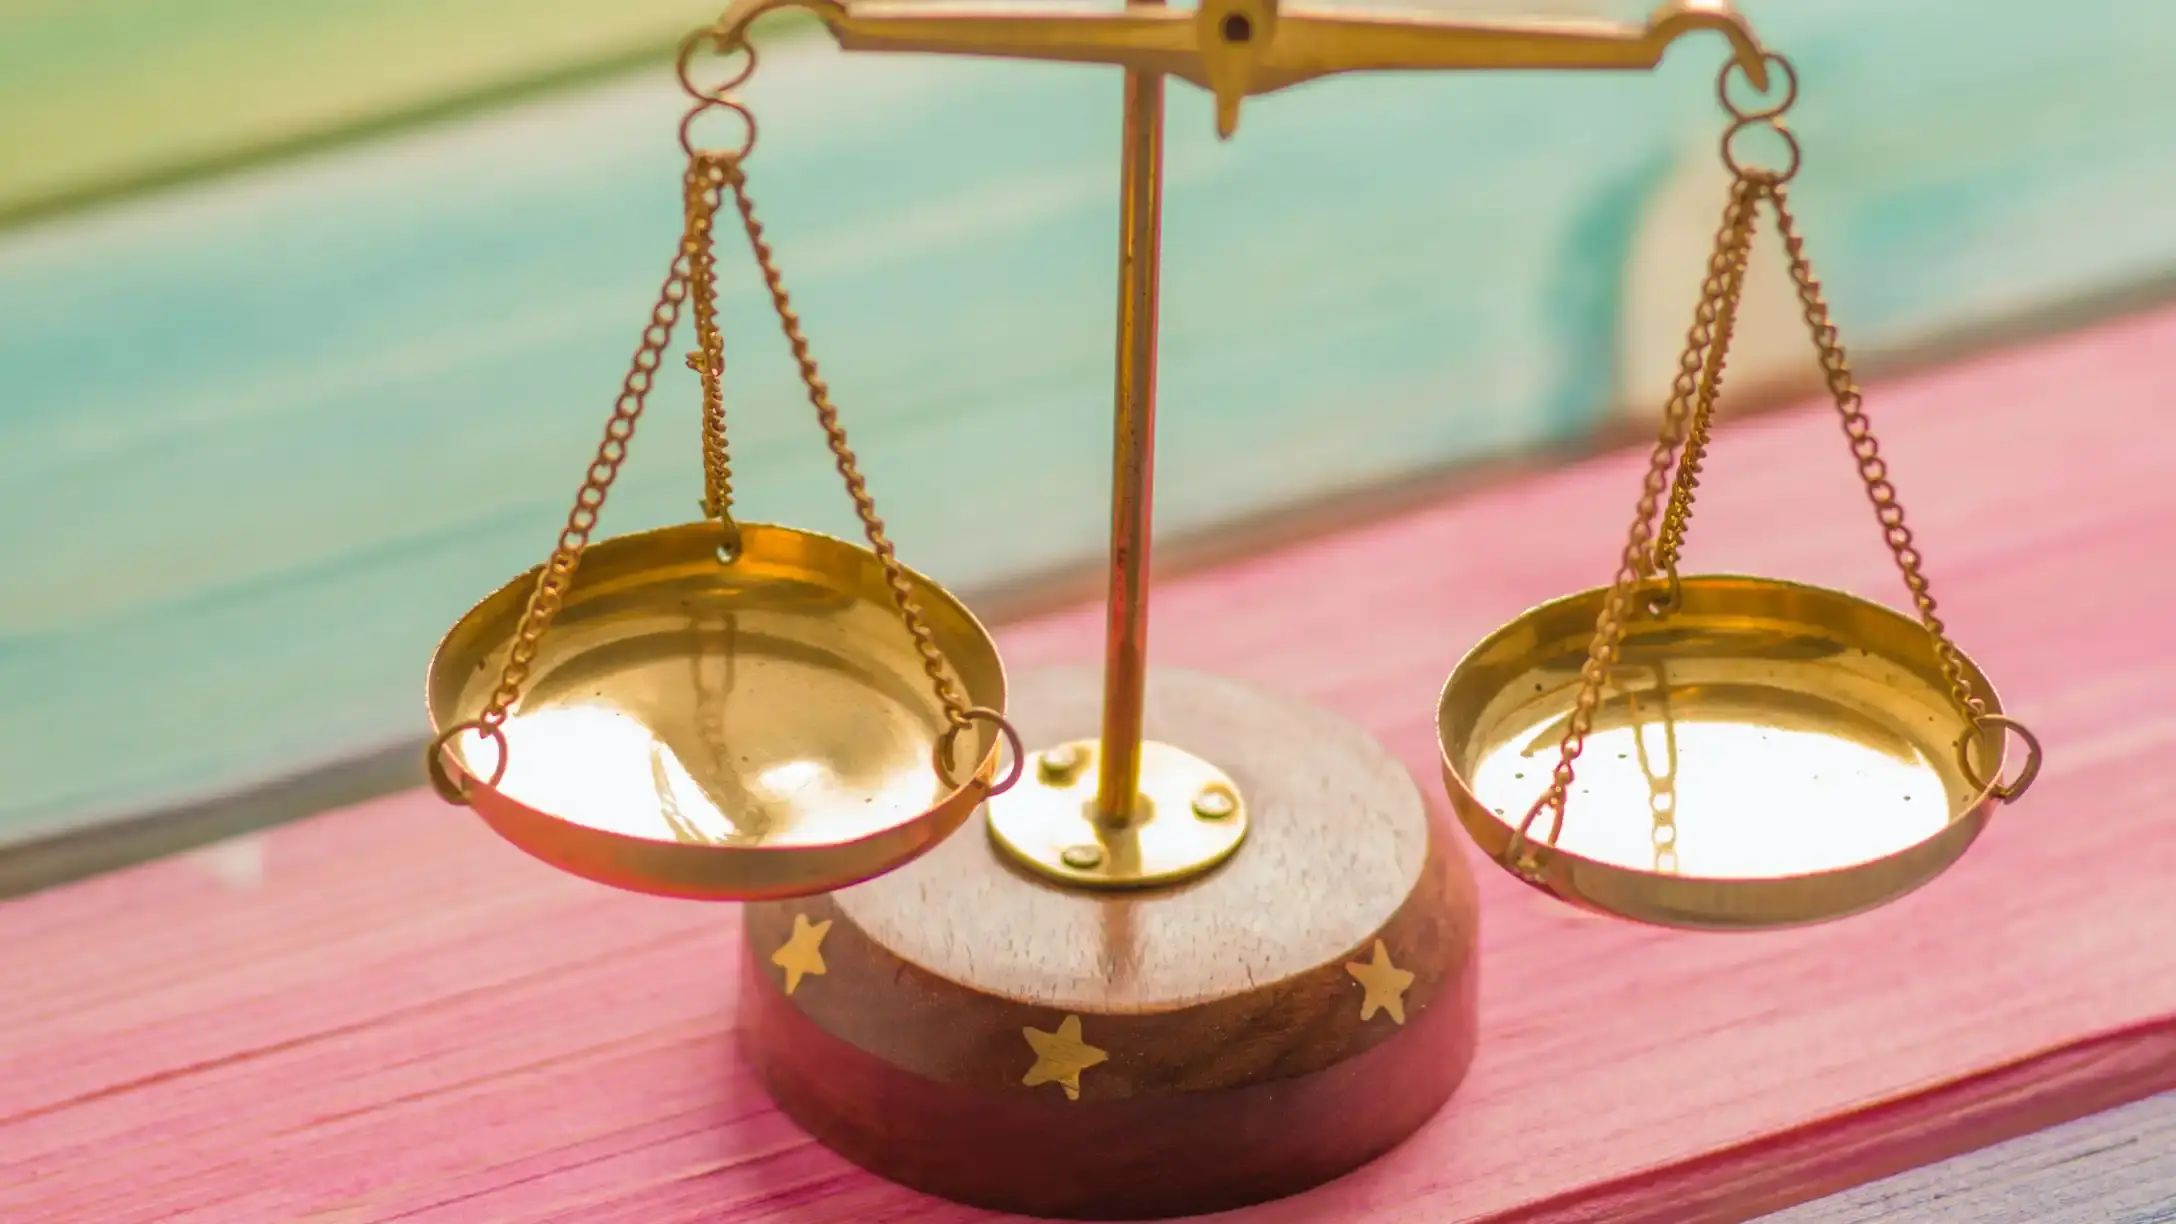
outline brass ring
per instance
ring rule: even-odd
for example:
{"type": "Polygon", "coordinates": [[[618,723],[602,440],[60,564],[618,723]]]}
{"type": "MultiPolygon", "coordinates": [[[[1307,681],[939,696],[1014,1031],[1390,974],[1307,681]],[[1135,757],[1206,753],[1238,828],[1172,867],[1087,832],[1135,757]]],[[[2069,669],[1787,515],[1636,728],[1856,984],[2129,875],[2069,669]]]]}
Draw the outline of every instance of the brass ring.
{"type": "Polygon", "coordinates": [[[1740,108],[1730,97],[1728,83],[1734,70],[1743,73],[1743,67],[1737,59],[1727,61],[1718,76],[1717,91],[1720,104],[1736,120],[1742,123],[1777,119],[1791,108],[1798,94],[1798,81],[1794,68],[1787,59],[1776,53],[1764,53],[1764,63],[1779,71],[1784,85],[1782,97],[1772,105],[1748,111],[1740,108]]]}
{"type": "Polygon", "coordinates": [[[682,148],[691,159],[709,157],[735,162],[743,160],[751,154],[757,139],[756,122],[752,114],[743,103],[733,97],[704,97],[698,105],[690,109],[684,117],[679,130],[679,137],[682,148]],[[739,149],[734,151],[714,150],[700,150],[695,146],[692,128],[698,116],[712,110],[723,110],[739,116],[746,126],[747,134],[739,149]]]}
{"type": "Polygon", "coordinates": [[[1022,741],[1016,729],[1001,713],[988,707],[977,706],[966,711],[966,721],[950,724],[939,736],[933,746],[933,760],[939,777],[950,784],[952,755],[959,733],[978,719],[994,723],[1011,751],[1012,763],[1010,771],[987,791],[989,797],[1000,795],[1013,788],[1021,778],[1024,769],[1025,755],[1022,741]]]}
{"type": "Polygon", "coordinates": [[[749,80],[756,68],[756,49],[744,39],[728,47],[726,32],[713,28],[696,30],[683,40],[676,58],[675,71],[683,90],[691,97],[704,102],[724,101],[727,94],[749,80]],[[710,90],[701,89],[693,81],[690,70],[696,51],[706,40],[721,58],[730,56],[736,51],[746,52],[746,63],[736,75],[710,90]]]}
{"type": "Polygon", "coordinates": [[[426,775],[434,790],[448,803],[468,807],[470,798],[467,788],[458,782],[446,766],[444,754],[454,737],[466,731],[474,731],[495,742],[498,749],[498,762],[485,786],[496,788],[503,778],[507,768],[509,753],[508,743],[502,728],[484,723],[481,719],[473,719],[452,725],[438,735],[427,748],[425,756],[426,775]]]}
{"type": "Polygon", "coordinates": [[[2042,746],[2034,733],[2017,719],[2001,714],[1983,714],[1958,742],[1958,761],[1965,779],[1976,791],[1987,791],[2005,803],[2014,802],[2031,786],[2040,771],[2043,759],[2042,746]],[[1978,733],[1987,729],[2014,731],[2024,742],[2027,750],[2025,763],[2013,781],[2004,784],[1999,778],[1982,780],[1977,774],[1970,760],[1970,748],[1978,733]]]}
{"type": "Polygon", "coordinates": [[[1779,120],[1771,117],[1749,117],[1736,120],[1726,132],[1721,142],[1721,158],[1727,169],[1740,180],[1759,180],[1769,188],[1778,187],[1794,179],[1802,164],[1801,148],[1795,134],[1779,120]],[[1788,163],[1781,169],[1748,168],[1739,162],[1733,150],[1734,137],[1755,125],[1770,130],[1785,142],[1789,155],[1788,163]]]}

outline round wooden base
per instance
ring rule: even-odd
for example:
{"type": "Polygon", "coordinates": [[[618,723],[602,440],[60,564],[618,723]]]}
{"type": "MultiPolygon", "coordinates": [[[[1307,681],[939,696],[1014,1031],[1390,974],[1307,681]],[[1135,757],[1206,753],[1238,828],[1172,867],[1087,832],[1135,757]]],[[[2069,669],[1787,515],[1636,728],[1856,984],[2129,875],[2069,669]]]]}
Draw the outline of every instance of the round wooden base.
{"type": "MultiPolygon", "coordinates": [[[[1466,1074],[1476,1038],[1476,897],[1468,866],[1401,765],[1360,730],[1328,713],[1198,673],[1155,671],[1148,682],[1147,733],[1222,767],[1242,791],[1255,823],[1236,855],[1206,875],[1159,891],[1101,892],[1065,889],[1013,867],[991,842],[982,816],[913,865],[833,895],[748,905],[740,1026],[748,1055],[781,1108],[827,1146],[881,1176],[958,1202],[1045,1217],[1140,1220],[1221,1210],[1291,1194],[1344,1174],[1399,1143],[1437,1110],[1466,1074]]],[[[1032,748],[1096,734],[1102,678],[1087,668],[1021,676],[1008,711],[1032,748]]]]}

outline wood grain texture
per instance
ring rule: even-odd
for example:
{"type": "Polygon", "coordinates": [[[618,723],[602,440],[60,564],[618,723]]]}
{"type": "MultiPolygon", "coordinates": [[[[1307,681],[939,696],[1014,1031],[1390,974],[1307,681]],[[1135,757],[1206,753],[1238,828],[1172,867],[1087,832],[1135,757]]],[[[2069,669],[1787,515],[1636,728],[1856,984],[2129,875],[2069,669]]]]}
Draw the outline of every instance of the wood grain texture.
{"type": "MultiPolygon", "coordinates": [[[[1067,892],[1018,870],[992,844],[983,818],[908,868],[821,899],[749,906],[739,1026],[748,1056],[783,1111],[837,1152],[893,1180],[961,1202],[1055,1218],[1140,1219],[1207,1213],[1292,1194],[1341,1176],[1406,1139],[1441,1107],[1468,1071],[1476,1046],[1478,971],[1474,879],[1452,828],[1429,810],[1407,769],[1350,722],[1288,697],[1197,672],[1159,668],[1147,686],[1147,735],[1216,763],[1244,796],[1253,828],[1234,856],[1208,875],[1173,888],[1134,893],[1067,892]],[[1068,1084],[1040,1076],[1024,1032],[1063,1033],[1069,1024],[1097,1058],[1068,1084]],[[782,951],[807,938],[821,939],[822,976],[788,972],[807,961],[782,951]],[[1367,988],[1378,963],[1403,979],[1367,988]]],[[[1100,727],[1101,668],[1065,666],[1019,673],[1007,712],[1030,745],[1092,740],[1100,727]]]]}
{"type": "Polygon", "coordinates": [[[86,0],[0,0],[0,130],[0,224],[290,149],[343,133],[355,136],[407,115],[423,117],[465,100],[474,103],[644,59],[662,63],[678,39],[721,7],[711,0],[620,0],[604,5],[568,0],[324,0],[303,7],[274,0],[86,0]]]}
{"type": "MultiPolygon", "coordinates": [[[[11,120],[0,132],[0,225],[18,224],[275,160],[348,146],[408,128],[505,105],[639,65],[658,71],[685,33],[716,18],[722,0],[367,0],[320,0],[304,8],[272,0],[77,0],[0,0],[0,112],[11,120]]],[[[1435,10],[1599,15],[1628,10],[1623,0],[1433,0],[1435,10]]],[[[763,21],[761,37],[811,35],[814,22],[793,11],[763,21]]]]}
{"type": "MultiPolygon", "coordinates": [[[[541,560],[592,449],[674,234],[677,93],[660,72],[0,238],[0,487],[37,513],[0,522],[0,692],[32,696],[0,704],[0,841],[249,788],[420,738],[419,664],[448,624],[485,590],[541,560]]],[[[1219,145],[1199,91],[1173,91],[1157,505],[1165,539],[1584,436],[1625,386],[1617,334],[1648,270],[1627,257],[1673,173],[1713,159],[1715,42],[1687,40],[1656,77],[1387,77],[1324,82],[1260,101],[1239,140],[1219,145]]],[[[1106,543],[1117,82],[1096,70],[839,55],[805,44],[770,55],[752,94],[766,127],[752,182],[797,301],[906,559],[958,588],[986,590],[1101,557],[1106,543]]],[[[2050,299],[2153,277],[2176,262],[2161,202],[2175,195],[2176,80],[2164,63],[2176,5],[2078,0],[2061,25],[1983,20],[1973,0],[1776,2],[1757,14],[1806,81],[1797,121],[1810,160],[1795,195],[1848,339],[1875,356],[2050,299]]],[[[750,513],[840,532],[853,523],[746,262],[724,259],[736,475],[750,513]]],[[[673,363],[604,521],[613,532],[686,519],[699,491],[693,381],[673,363]]],[[[1654,291],[1677,333],[1693,290],[1689,266],[1654,291]]],[[[1716,202],[1688,204],[1707,229],[1716,202]]]]}
{"type": "Polygon", "coordinates": [[[1579,1189],[1513,1218],[1621,1224],[1659,1224],[1743,1220],[1749,1215],[1807,1201],[2021,1136],[2164,1089],[2176,1081],[2176,1022],[2165,1018],[2099,1034],[1948,1081],[1917,1094],[1896,1096],[1852,1111],[1730,1145],[1682,1165],[1663,1167],[1579,1189]]]}
{"type": "MultiPolygon", "coordinates": [[[[1873,390],[1869,405],[1952,629],[2046,742],[2049,763],[2028,801],[2004,813],[1961,866],[1899,904],[1844,924],[1742,939],[1632,929],[1549,905],[1488,868],[1482,876],[1482,1047],[1456,1102],[1410,1143],[1348,1179],[1242,1217],[1253,1223],[1642,1220],[1683,1201],[1677,1222],[1734,1221],[1895,1169],[1852,1147],[1855,1128],[1908,1137],[1917,1163],[2176,1086],[2176,944],[2142,935],[2176,927],[2171,719],[2158,702],[2176,678],[2165,630],[2176,570],[2147,562],[2176,546],[2176,436],[2165,415],[2176,396],[2176,310],[1873,390]]],[[[0,1217],[12,1222],[585,1221],[928,1224],[977,1218],[854,1172],[772,1111],[732,1049],[738,933],[732,911],[615,894],[539,868],[460,815],[415,792],[272,832],[246,862],[175,860],[0,907],[0,1217]]],[[[1620,454],[1163,587],[1152,648],[1162,661],[1214,670],[1323,703],[1366,725],[1424,778],[1434,767],[1434,692],[1464,646],[1526,604],[1607,576],[1642,456],[1620,454]]],[[[1712,454],[1690,566],[1771,571],[1890,596],[1899,589],[1827,410],[1815,407],[1726,429],[1712,454]]],[[[1013,627],[1002,636],[1014,665],[1092,657],[1101,617],[1093,608],[1013,627]]]]}
{"type": "Polygon", "coordinates": [[[1767,1217],[1761,1224],[2171,1224],[2176,1218],[2176,1093],[2166,1093],[1892,1177],[1767,1217]]]}

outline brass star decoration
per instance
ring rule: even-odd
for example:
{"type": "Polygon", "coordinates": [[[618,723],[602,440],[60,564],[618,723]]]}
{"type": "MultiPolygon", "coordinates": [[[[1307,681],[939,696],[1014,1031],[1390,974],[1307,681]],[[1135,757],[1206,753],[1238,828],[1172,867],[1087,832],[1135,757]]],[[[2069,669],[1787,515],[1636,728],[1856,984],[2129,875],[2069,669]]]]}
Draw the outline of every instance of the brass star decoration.
{"type": "Polygon", "coordinates": [[[811,924],[806,915],[796,913],[791,937],[771,957],[771,962],[785,971],[785,993],[790,997],[806,975],[824,975],[827,971],[820,950],[822,941],[832,925],[832,920],[811,924]]]}
{"type": "Polygon", "coordinates": [[[1361,1009],[1361,1020],[1366,1023],[1379,1010],[1387,1012],[1396,1024],[1403,1026],[1406,1022],[1403,995],[1415,980],[1415,973],[1394,966],[1384,943],[1379,939],[1374,942],[1372,960],[1367,963],[1350,963],[1346,965],[1347,972],[1365,988],[1361,1009]]]}
{"type": "Polygon", "coordinates": [[[1030,1027],[1022,1028],[1023,1036],[1034,1051],[1037,1059],[1023,1078],[1023,1085],[1032,1087],[1057,1082],[1070,1100],[1079,1100],[1080,1076],[1085,1069],[1107,1061],[1108,1052],[1086,1044],[1082,1037],[1082,1023],[1079,1017],[1069,1015],[1064,1018],[1053,1033],[1030,1027]]]}

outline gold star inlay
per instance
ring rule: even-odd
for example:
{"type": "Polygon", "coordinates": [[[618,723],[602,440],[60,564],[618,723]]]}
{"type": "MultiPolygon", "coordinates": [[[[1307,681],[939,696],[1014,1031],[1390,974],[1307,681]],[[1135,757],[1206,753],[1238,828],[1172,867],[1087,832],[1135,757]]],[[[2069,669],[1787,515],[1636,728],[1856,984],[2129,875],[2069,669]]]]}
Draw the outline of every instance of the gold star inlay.
{"type": "Polygon", "coordinates": [[[1023,1084],[1031,1087],[1057,1082],[1070,1100],[1079,1100],[1081,1071],[1108,1060],[1108,1052],[1084,1043],[1080,1017],[1068,1015],[1064,1018],[1053,1033],[1030,1027],[1022,1029],[1024,1037],[1035,1053],[1037,1059],[1023,1078],[1023,1084]]]}
{"type": "Polygon", "coordinates": [[[820,951],[822,941],[832,925],[832,920],[811,924],[805,914],[796,913],[791,937],[771,956],[771,962],[785,971],[785,993],[790,997],[806,975],[825,975],[827,970],[820,951]]]}
{"type": "Polygon", "coordinates": [[[1403,995],[1415,980],[1415,973],[1394,966],[1383,941],[1375,940],[1372,959],[1369,963],[1350,963],[1346,965],[1347,972],[1364,987],[1365,992],[1361,1007],[1361,1018],[1363,1022],[1372,1018],[1378,1010],[1387,1012],[1396,1024],[1402,1026],[1406,1023],[1403,995]]]}

